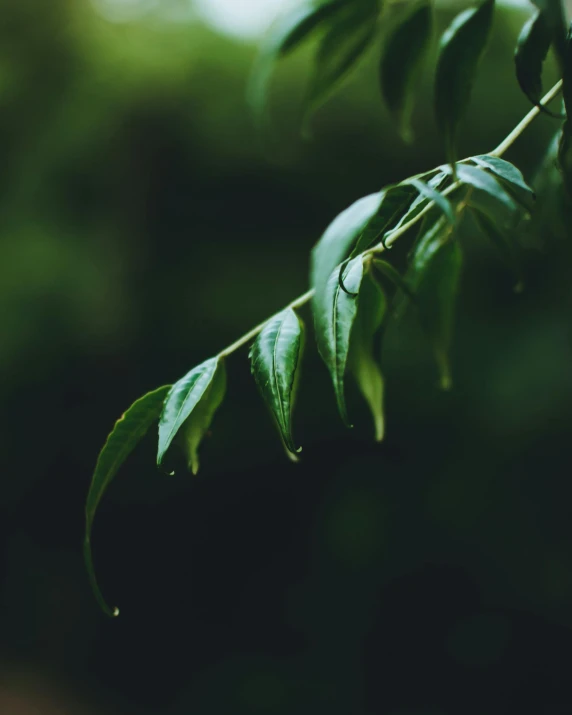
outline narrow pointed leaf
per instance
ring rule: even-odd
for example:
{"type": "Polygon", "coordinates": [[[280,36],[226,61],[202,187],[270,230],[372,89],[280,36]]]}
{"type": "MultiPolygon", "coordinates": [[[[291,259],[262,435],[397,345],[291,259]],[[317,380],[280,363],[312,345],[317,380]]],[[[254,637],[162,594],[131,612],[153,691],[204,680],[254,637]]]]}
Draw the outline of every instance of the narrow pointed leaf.
{"type": "Polygon", "coordinates": [[[427,183],[420,179],[414,178],[410,180],[411,185],[415,187],[421,196],[436,204],[440,208],[444,215],[453,226],[456,222],[456,218],[452,204],[447,197],[427,183]]]}
{"type": "Polygon", "coordinates": [[[296,386],[303,345],[303,325],[293,309],[288,308],[270,319],[258,336],[251,350],[251,372],[263,397],[275,419],[285,446],[293,454],[301,451],[301,448],[296,448],[292,434],[292,412],[295,399],[296,386]]]}
{"type": "MultiPolygon", "coordinates": [[[[315,296],[313,302],[314,321],[316,338],[319,351],[330,373],[340,414],[346,426],[350,427],[345,400],[344,383],[350,344],[350,337],[358,306],[358,297],[349,295],[341,289],[339,278],[339,269],[335,268],[329,278],[322,295],[315,296]]],[[[343,273],[343,281],[347,290],[359,295],[363,274],[363,262],[361,256],[350,261],[343,273]]]]}
{"type": "Polygon", "coordinates": [[[305,121],[306,129],[311,114],[334,92],[345,77],[355,66],[373,41],[376,31],[376,22],[379,11],[379,4],[377,0],[363,0],[359,2],[348,2],[340,12],[333,17],[316,53],[314,73],[311,79],[307,100],[308,110],[305,121]]]}
{"type": "Polygon", "coordinates": [[[427,2],[423,2],[414,8],[396,28],[387,43],[382,58],[380,69],[381,90],[386,104],[395,119],[401,134],[405,141],[411,141],[412,137],[410,124],[416,78],[428,53],[432,32],[432,16],[431,5],[427,2]]]}
{"type": "Polygon", "coordinates": [[[513,198],[503,187],[493,175],[482,169],[472,165],[459,163],[456,167],[458,179],[464,183],[488,194],[503,205],[507,209],[511,212],[517,211],[517,206],[513,198]]]}
{"type": "Polygon", "coordinates": [[[102,497],[124,462],[148,431],[152,424],[158,422],[164,402],[171,386],[164,386],[138,399],[123,415],[116,423],[99,455],[88,494],[86,505],[86,529],[84,547],[84,556],[89,577],[96,599],[106,614],[113,616],[119,613],[118,609],[111,609],[104,600],[96,580],[91,549],[91,534],[95,514],[102,497]]]}
{"type": "Polygon", "coordinates": [[[471,161],[493,173],[510,195],[528,212],[532,210],[536,198],[534,192],[525,182],[521,172],[511,163],[499,158],[486,155],[472,157],[471,161]]]}
{"type": "MultiPolygon", "coordinates": [[[[399,229],[410,221],[417,217],[420,212],[424,210],[431,200],[427,196],[418,195],[413,201],[407,210],[395,226],[395,230],[399,229]]],[[[439,170],[435,175],[425,182],[431,189],[442,191],[450,180],[450,175],[446,172],[439,170]]],[[[423,174],[413,178],[424,180],[423,174]]]]}
{"type": "Polygon", "coordinates": [[[332,16],[345,4],[345,0],[336,0],[320,3],[315,0],[307,0],[297,3],[277,20],[264,40],[250,76],[247,94],[250,104],[259,115],[265,104],[268,85],[275,63],[281,57],[288,55],[312,37],[316,32],[320,31],[332,16]]]}
{"type": "Polygon", "coordinates": [[[358,309],[350,339],[350,347],[348,359],[348,367],[370,409],[374,424],[375,439],[379,442],[384,438],[384,421],[383,400],[384,386],[382,373],[374,355],[374,337],[382,322],[387,309],[387,302],[381,288],[375,280],[369,274],[364,277],[360,288],[358,309]]]}
{"type": "Polygon", "coordinates": [[[485,50],[491,29],[494,10],[494,0],[486,0],[477,7],[461,12],[453,21],[441,38],[435,81],[435,112],[438,129],[444,138],[448,160],[452,163],[456,160],[456,143],[459,126],[467,111],[479,62],[485,50]]]}
{"type": "Polygon", "coordinates": [[[375,268],[393,283],[396,288],[409,297],[412,301],[416,302],[416,297],[408,283],[394,267],[389,262],[376,258],[373,259],[373,264],[375,268]]]}
{"type": "Polygon", "coordinates": [[[408,210],[417,192],[410,183],[403,183],[391,186],[382,191],[382,200],[377,211],[359,236],[355,247],[352,253],[352,257],[356,257],[360,253],[372,246],[378,240],[383,243],[385,234],[393,229],[403,215],[408,210]]]}
{"type": "Polygon", "coordinates": [[[514,59],[517,80],[521,89],[527,98],[536,106],[551,116],[559,117],[540,103],[543,91],[542,78],[542,67],[548,53],[551,43],[551,32],[545,14],[538,10],[524,25],[517,41],[514,59]]]}
{"type": "Polygon", "coordinates": [[[448,389],[451,383],[449,359],[449,351],[451,341],[455,301],[459,285],[462,261],[461,247],[446,219],[442,218],[423,235],[416,247],[408,273],[408,281],[416,295],[420,321],[432,344],[436,360],[440,370],[442,388],[448,389]]]}
{"type": "Polygon", "coordinates": [[[180,430],[189,465],[195,475],[199,469],[198,448],[202,439],[209,428],[216,410],[220,405],[224,396],[226,381],[224,362],[221,358],[214,357],[194,368],[172,387],[165,401],[159,424],[159,442],[157,464],[161,465],[168,450],[180,430]]]}

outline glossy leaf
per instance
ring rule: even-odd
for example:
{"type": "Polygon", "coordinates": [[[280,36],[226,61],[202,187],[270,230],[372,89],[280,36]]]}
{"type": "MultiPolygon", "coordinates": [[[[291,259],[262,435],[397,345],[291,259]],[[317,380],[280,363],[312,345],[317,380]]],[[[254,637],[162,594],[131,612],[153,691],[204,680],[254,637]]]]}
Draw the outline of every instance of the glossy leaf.
{"type": "MultiPolygon", "coordinates": [[[[358,307],[358,297],[350,295],[341,288],[339,278],[339,269],[335,267],[328,280],[323,295],[314,298],[313,307],[316,340],[320,354],[329,370],[332,380],[339,411],[346,426],[350,427],[345,400],[344,382],[348,359],[351,333],[358,307]]],[[[361,256],[349,261],[343,273],[343,281],[347,290],[355,294],[359,294],[363,273],[363,261],[361,256]]]]}
{"type": "MultiPolygon", "coordinates": [[[[402,217],[395,226],[395,230],[401,229],[406,224],[416,218],[420,212],[424,210],[431,201],[427,196],[418,194],[402,217]]],[[[441,191],[450,181],[450,175],[442,170],[438,170],[428,181],[423,175],[413,177],[424,181],[431,189],[441,191]]],[[[409,180],[403,183],[412,183],[409,180]]]]}
{"type": "Polygon", "coordinates": [[[529,211],[532,207],[535,201],[535,193],[525,181],[523,176],[519,169],[509,162],[497,157],[485,155],[471,157],[471,161],[492,172],[501,183],[509,192],[513,196],[529,211]]]}
{"type": "Polygon", "coordinates": [[[212,421],[215,412],[223,400],[226,384],[226,372],[222,358],[214,357],[194,368],[172,387],[165,401],[159,424],[159,442],[157,464],[161,465],[168,450],[176,436],[180,433],[187,456],[189,466],[195,475],[199,467],[198,448],[212,421]]]}
{"type": "Polygon", "coordinates": [[[493,175],[482,169],[472,165],[460,163],[456,165],[457,176],[460,181],[478,190],[486,193],[502,204],[511,212],[516,211],[517,206],[513,198],[503,187],[493,175]]]}
{"type": "Polygon", "coordinates": [[[249,102],[254,109],[260,113],[265,104],[268,84],[276,61],[292,52],[313,36],[318,31],[322,30],[324,24],[346,4],[346,0],[336,0],[320,3],[315,0],[307,0],[302,2],[297,2],[290,10],[279,17],[264,40],[249,80],[248,94],[249,102]]]}
{"type": "Polygon", "coordinates": [[[435,110],[438,129],[444,138],[448,160],[452,163],[456,160],[456,142],[459,125],[467,111],[479,62],[485,50],[491,29],[494,10],[494,0],[486,0],[480,6],[461,12],[453,21],[441,38],[435,81],[435,110]]]}
{"type": "Polygon", "coordinates": [[[251,370],[258,387],[276,422],[286,449],[293,454],[302,450],[296,447],[292,435],[292,415],[303,345],[303,325],[293,309],[288,308],[270,319],[258,336],[251,350],[251,370]]]}
{"type": "Polygon", "coordinates": [[[442,388],[448,389],[451,383],[449,359],[449,350],[451,341],[455,301],[459,285],[462,262],[461,248],[452,228],[442,217],[420,239],[414,252],[407,276],[408,281],[416,297],[420,320],[432,344],[436,360],[440,370],[442,388]]]}
{"type": "Polygon", "coordinates": [[[549,115],[556,116],[541,104],[542,90],[542,68],[551,44],[551,33],[544,12],[537,11],[525,24],[518,38],[515,53],[515,67],[517,80],[522,91],[533,104],[549,115]]]}
{"type": "Polygon", "coordinates": [[[415,80],[428,53],[432,32],[432,12],[430,3],[424,2],[413,9],[395,29],[386,44],[380,67],[380,78],[382,94],[386,104],[396,120],[401,134],[405,141],[411,141],[412,137],[410,126],[415,80]]]}
{"type": "Polygon", "coordinates": [[[362,0],[358,2],[353,1],[345,5],[343,9],[333,17],[324,36],[321,41],[316,54],[314,72],[310,82],[307,100],[308,111],[305,124],[307,129],[310,115],[316,109],[334,92],[345,77],[352,70],[373,41],[376,31],[376,22],[379,11],[379,4],[377,0],[362,0]]]}
{"type": "Polygon", "coordinates": [[[384,318],[387,308],[387,302],[381,288],[375,280],[368,274],[363,279],[360,288],[357,313],[350,337],[350,348],[348,358],[348,367],[369,407],[373,419],[375,438],[378,442],[382,441],[384,434],[384,421],[383,400],[384,386],[382,373],[374,355],[374,338],[384,318]]]}
{"type": "Polygon", "coordinates": [[[318,295],[322,293],[331,274],[335,267],[342,263],[352,252],[359,238],[377,213],[385,197],[384,192],[379,192],[359,199],[336,217],[328,227],[312,251],[311,262],[311,284],[318,295]]]}
{"type": "Polygon", "coordinates": [[[106,614],[113,616],[119,615],[118,609],[111,609],[104,600],[96,580],[91,549],[91,534],[95,514],[102,497],[124,462],[148,431],[152,424],[158,422],[163,406],[164,401],[171,387],[165,386],[147,394],[135,402],[116,423],[99,455],[91,483],[86,504],[86,529],[84,547],[84,556],[91,585],[98,602],[106,614]]]}

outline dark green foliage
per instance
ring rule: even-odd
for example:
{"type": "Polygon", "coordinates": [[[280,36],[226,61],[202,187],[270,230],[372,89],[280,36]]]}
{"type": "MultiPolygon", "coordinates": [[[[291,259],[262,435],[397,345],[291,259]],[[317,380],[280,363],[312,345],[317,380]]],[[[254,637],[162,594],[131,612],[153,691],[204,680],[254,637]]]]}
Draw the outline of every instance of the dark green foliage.
{"type": "Polygon", "coordinates": [[[480,6],[462,12],[453,21],[441,38],[440,49],[435,82],[435,113],[438,127],[445,140],[447,158],[452,164],[456,159],[456,140],[460,123],[467,111],[478,65],[487,44],[492,24],[494,9],[494,0],[486,0],[480,6]]]}
{"type": "Polygon", "coordinates": [[[380,68],[380,79],[382,95],[388,108],[394,116],[402,136],[407,141],[411,141],[412,135],[410,124],[417,75],[427,56],[432,34],[432,9],[429,2],[422,2],[404,17],[394,30],[388,41],[383,53],[380,68]]]}

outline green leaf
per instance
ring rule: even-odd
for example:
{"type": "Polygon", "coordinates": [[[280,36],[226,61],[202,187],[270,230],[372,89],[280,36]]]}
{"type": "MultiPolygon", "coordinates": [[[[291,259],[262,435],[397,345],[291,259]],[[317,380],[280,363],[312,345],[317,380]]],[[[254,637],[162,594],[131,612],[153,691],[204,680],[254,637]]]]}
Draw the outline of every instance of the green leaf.
{"type": "Polygon", "coordinates": [[[441,218],[422,236],[415,249],[407,276],[408,282],[415,294],[421,323],[431,341],[441,376],[441,386],[447,390],[451,384],[449,353],[454,315],[454,306],[459,284],[462,262],[461,248],[445,218],[441,218]]]}
{"type": "Polygon", "coordinates": [[[277,60],[291,53],[309,39],[326,24],[329,19],[337,13],[347,0],[333,0],[329,2],[319,3],[314,0],[307,0],[303,2],[298,2],[275,23],[264,40],[250,76],[247,94],[249,103],[257,113],[261,114],[266,101],[267,90],[271,74],[277,60]]]}
{"type": "Polygon", "coordinates": [[[438,129],[444,138],[448,160],[453,164],[456,159],[456,142],[459,125],[467,110],[479,62],[485,50],[491,29],[494,10],[494,0],[486,0],[480,6],[461,12],[453,21],[441,38],[435,83],[435,110],[438,129]]]}
{"type": "Polygon", "coordinates": [[[410,123],[413,104],[415,80],[428,52],[432,33],[432,10],[429,2],[422,2],[410,12],[395,29],[388,41],[381,61],[380,78],[382,94],[388,108],[394,116],[404,140],[409,142],[412,138],[410,123]]]}
{"type": "MultiPolygon", "coordinates": [[[[350,336],[356,315],[358,304],[358,297],[344,292],[340,285],[339,266],[332,271],[322,295],[314,295],[313,306],[315,332],[319,352],[329,370],[333,383],[339,411],[346,426],[351,427],[347,414],[344,389],[344,380],[347,366],[350,343],[350,336]]],[[[355,294],[359,294],[363,273],[363,258],[359,256],[348,263],[343,273],[343,281],[347,290],[355,294]]]]}
{"type": "Polygon", "coordinates": [[[492,172],[505,188],[525,207],[527,211],[531,210],[535,201],[535,193],[526,183],[522,174],[519,169],[509,162],[500,158],[487,155],[479,155],[471,158],[471,161],[492,172]]]}
{"type": "Polygon", "coordinates": [[[434,203],[439,207],[449,222],[453,225],[456,223],[456,216],[452,205],[448,198],[427,183],[420,179],[412,178],[409,183],[416,188],[419,194],[423,197],[434,203]]]}
{"type": "MultiPolygon", "coordinates": [[[[393,230],[401,229],[404,225],[415,218],[430,203],[431,199],[423,195],[418,194],[409,207],[407,211],[398,222],[393,230]]],[[[412,178],[423,180],[432,189],[441,191],[450,180],[450,176],[448,173],[438,170],[439,171],[426,182],[423,174],[412,178]]],[[[411,179],[403,183],[411,183],[411,179]]]]}
{"type": "Polygon", "coordinates": [[[376,33],[376,23],[379,10],[378,0],[363,0],[359,2],[354,1],[346,4],[342,10],[334,16],[317,50],[313,75],[311,79],[306,103],[308,108],[305,124],[307,130],[310,116],[336,89],[349,72],[353,69],[372,42],[376,33]]]}
{"type": "Polygon", "coordinates": [[[159,420],[165,399],[171,386],[164,386],[138,399],[122,416],[116,423],[99,455],[86,501],[86,529],[84,545],[84,556],[90,582],[97,600],[101,607],[107,615],[116,616],[120,613],[117,608],[111,609],[104,600],[96,580],[91,549],[91,533],[96,510],[106,490],[124,462],[148,431],[152,424],[159,420]]]}
{"type": "Polygon", "coordinates": [[[414,302],[416,302],[416,298],[411,288],[406,281],[396,269],[388,262],[374,257],[372,262],[374,267],[378,269],[382,274],[392,282],[397,289],[401,290],[402,293],[406,295],[414,302]]]}
{"type": "Polygon", "coordinates": [[[292,434],[292,412],[295,399],[299,363],[301,359],[303,347],[303,325],[292,308],[288,308],[269,320],[258,336],[251,350],[251,370],[258,387],[276,422],[286,449],[293,454],[301,451],[301,448],[296,448],[292,434]]]}
{"type": "Polygon", "coordinates": [[[459,180],[465,184],[469,185],[492,196],[495,200],[503,204],[505,208],[512,212],[517,211],[517,206],[513,198],[503,187],[493,175],[482,169],[472,165],[460,163],[456,165],[456,172],[459,180]]]}
{"type": "Polygon", "coordinates": [[[384,234],[392,229],[410,205],[417,192],[410,183],[402,182],[402,183],[388,187],[382,191],[382,199],[377,211],[359,236],[355,247],[352,253],[353,258],[370,247],[379,239],[384,243],[384,234]]]}
{"type": "Polygon", "coordinates": [[[385,197],[384,192],[379,192],[359,199],[336,217],[328,227],[312,251],[311,262],[311,284],[318,294],[322,292],[334,268],[344,261],[351,253],[359,238],[379,210],[385,197]]]}
{"type": "Polygon", "coordinates": [[[532,104],[551,116],[556,117],[560,116],[555,114],[542,105],[540,101],[542,96],[542,67],[548,53],[551,43],[551,32],[544,12],[537,11],[524,25],[518,39],[514,57],[517,80],[522,91],[532,104]]]}
{"type": "Polygon", "coordinates": [[[215,412],[223,400],[226,384],[226,373],[223,360],[215,356],[194,368],[172,387],[165,401],[159,424],[159,442],[157,464],[161,465],[168,450],[174,439],[182,428],[183,445],[187,454],[189,466],[194,474],[197,474],[199,466],[198,455],[198,448],[212,421],[215,412]]]}
{"type": "Polygon", "coordinates": [[[360,290],[357,313],[350,337],[350,348],[348,358],[348,367],[369,407],[374,423],[375,438],[378,442],[382,441],[384,434],[384,422],[383,399],[384,388],[383,377],[374,355],[374,337],[382,322],[387,309],[387,302],[381,288],[375,280],[368,274],[363,279],[360,290]]]}

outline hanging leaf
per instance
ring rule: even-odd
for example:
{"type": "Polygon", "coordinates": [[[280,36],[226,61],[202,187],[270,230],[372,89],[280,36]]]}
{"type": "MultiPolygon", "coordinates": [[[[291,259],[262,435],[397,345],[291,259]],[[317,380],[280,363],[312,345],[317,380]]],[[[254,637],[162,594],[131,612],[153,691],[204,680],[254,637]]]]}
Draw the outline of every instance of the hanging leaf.
{"type": "Polygon", "coordinates": [[[488,194],[503,205],[507,209],[511,212],[517,211],[517,206],[513,198],[503,187],[493,175],[482,169],[472,165],[459,163],[456,166],[457,178],[462,182],[488,194]]]}
{"type": "Polygon", "coordinates": [[[494,0],[486,0],[480,6],[459,13],[441,37],[435,84],[435,110],[438,129],[444,138],[447,157],[452,165],[456,159],[456,142],[459,125],[467,110],[479,62],[484,52],[491,29],[494,10],[494,0]]]}
{"type": "Polygon", "coordinates": [[[442,216],[421,238],[416,246],[408,272],[407,279],[416,297],[420,321],[432,344],[436,360],[440,370],[442,389],[448,389],[451,384],[449,354],[454,314],[454,306],[459,284],[462,261],[461,249],[450,225],[442,216]]]}
{"type": "Polygon", "coordinates": [[[251,350],[251,370],[258,387],[276,422],[286,449],[292,454],[300,452],[302,448],[296,448],[292,434],[292,412],[296,394],[297,380],[303,348],[303,325],[292,308],[288,308],[270,319],[258,336],[251,350]]]}
{"type": "MultiPolygon", "coordinates": [[[[313,304],[314,323],[317,343],[320,354],[329,370],[333,383],[338,407],[344,424],[350,427],[345,400],[344,381],[347,366],[351,332],[357,312],[358,300],[357,295],[350,295],[341,288],[340,281],[339,268],[334,268],[328,280],[323,295],[314,297],[313,304]]],[[[363,261],[361,255],[348,263],[342,277],[346,290],[354,294],[359,294],[363,273],[363,261]]]]}
{"type": "Polygon", "coordinates": [[[135,402],[116,423],[99,455],[86,501],[86,529],[84,545],[84,556],[90,582],[98,603],[107,615],[116,616],[120,613],[117,608],[111,609],[104,600],[96,580],[91,549],[91,534],[96,511],[105,492],[127,458],[145,435],[153,423],[158,421],[162,410],[164,401],[171,387],[165,386],[147,394],[135,402]]]}
{"type": "Polygon", "coordinates": [[[328,20],[333,16],[346,4],[348,0],[336,0],[320,3],[315,0],[307,0],[303,2],[298,2],[287,12],[278,19],[263,42],[251,74],[247,93],[250,105],[260,115],[265,104],[269,80],[277,60],[291,53],[324,27],[328,20]]]}
{"type": "Polygon", "coordinates": [[[387,302],[381,287],[368,273],[363,279],[360,289],[357,313],[350,337],[350,346],[348,358],[348,367],[369,407],[374,423],[375,440],[379,442],[383,440],[384,433],[383,394],[384,390],[383,377],[374,355],[374,337],[382,322],[387,309],[387,302]]]}
{"type": "Polygon", "coordinates": [[[355,66],[372,42],[376,33],[376,23],[380,7],[378,0],[362,0],[358,2],[348,2],[332,19],[326,33],[321,41],[316,54],[314,72],[311,79],[306,103],[308,108],[305,125],[307,131],[310,116],[337,88],[340,83],[355,66]]]}
{"type": "Polygon", "coordinates": [[[350,255],[359,238],[378,211],[385,197],[384,192],[379,192],[359,199],[336,217],[326,230],[312,251],[311,262],[311,284],[318,295],[322,293],[333,270],[350,255]]]}
{"type": "Polygon", "coordinates": [[[415,80],[428,54],[432,32],[432,10],[429,2],[424,2],[413,9],[395,29],[387,42],[380,66],[380,78],[382,95],[399,128],[402,138],[408,142],[412,140],[410,124],[414,95],[415,80]]]}
{"type": "Polygon", "coordinates": [[[223,400],[226,386],[226,374],[224,362],[220,357],[214,357],[194,368],[172,387],[165,401],[159,424],[159,442],[157,464],[161,465],[170,446],[179,432],[183,438],[182,443],[187,455],[188,466],[196,475],[199,467],[198,448],[213,419],[216,410],[223,400]]]}
{"type": "MultiPolygon", "coordinates": [[[[412,202],[407,210],[389,234],[389,237],[394,230],[399,230],[405,225],[417,217],[420,212],[424,210],[432,200],[422,195],[417,191],[417,196],[412,202]]],[[[444,172],[439,169],[429,180],[421,175],[411,178],[417,178],[423,180],[431,189],[442,191],[450,181],[450,174],[444,172]]],[[[410,179],[403,183],[411,183],[410,179]]]]}
{"type": "Polygon", "coordinates": [[[538,10],[524,25],[518,39],[514,57],[517,80],[521,89],[527,98],[537,107],[549,115],[555,117],[560,116],[555,114],[541,104],[541,99],[543,91],[542,80],[542,67],[548,53],[551,43],[551,33],[544,13],[538,10]]]}
{"type": "Polygon", "coordinates": [[[381,273],[393,283],[393,285],[414,302],[416,302],[416,298],[407,282],[395,268],[388,262],[378,258],[373,258],[372,264],[381,273]]]}

